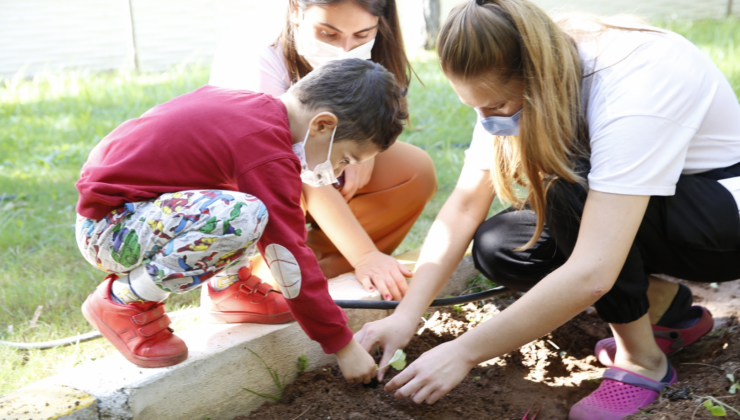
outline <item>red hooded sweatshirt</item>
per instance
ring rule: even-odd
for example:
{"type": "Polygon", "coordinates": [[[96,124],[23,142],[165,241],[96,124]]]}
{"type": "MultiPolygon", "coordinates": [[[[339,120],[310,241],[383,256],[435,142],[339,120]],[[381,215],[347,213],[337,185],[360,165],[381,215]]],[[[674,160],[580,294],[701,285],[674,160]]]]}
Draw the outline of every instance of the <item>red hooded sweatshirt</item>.
{"type": "Polygon", "coordinates": [[[283,103],[269,95],[205,86],[193,92],[180,96],[153,108],[138,118],[126,121],[107,136],[92,150],[76,184],[80,195],[76,211],[84,217],[99,220],[126,203],[151,200],[165,193],[201,189],[238,191],[255,196],[265,204],[270,219],[257,246],[261,253],[298,265],[299,270],[289,269],[282,273],[284,284],[300,283],[297,295],[286,299],[293,315],[310,338],[319,342],[326,353],[334,353],[347,345],[352,338],[345,314],[333,301],[328,292],[328,285],[311,249],[306,246],[305,217],[300,205],[302,187],[300,163],[293,151],[287,111],[283,103]]]}

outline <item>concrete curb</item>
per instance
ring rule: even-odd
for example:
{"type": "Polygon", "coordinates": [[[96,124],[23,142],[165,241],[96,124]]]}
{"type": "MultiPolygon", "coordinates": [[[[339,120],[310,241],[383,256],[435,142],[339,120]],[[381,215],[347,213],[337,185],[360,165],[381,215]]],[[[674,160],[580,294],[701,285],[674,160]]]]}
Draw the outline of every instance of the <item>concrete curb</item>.
{"type": "Polygon", "coordinates": [[[35,384],[24,388],[0,400],[0,414],[3,420],[28,419],[51,419],[80,420],[98,420],[96,403],[97,399],[88,393],[65,386],[35,384]]]}
{"type": "MultiPolygon", "coordinates": [[[[262,362],[247,350],[252,350],[289,383],[297,376],[297,357],[306,356],[310,370],[334,361],[334,356],[324,354],[319,345],[308,338],[296,322],[279,325],[237,324],[214,324],[198,325],[177,334],[188,344],[189,356],[185,362],[168,368],[144,369],[133,365],[117,354],[82,365],[19,390],[0,399],[0,419],[39,420],[55,419],[68,420],[204,420],[229,420],[238,415],[245,415],[260,406],[266,400],[243,390],[248,388],[259,393],[277,395],[279,391],[262,362]]],[[[367,293],[350,273],[328,281],[330,292],[335,299],[380,300],[379,293],[367,293]]],[[[439,296],[463,291],[469,279],[477,274],[469,254],[463,260],[439,296]]],[[[386,317],[390,311],[376,310],[346,310],[350,328],[357,332],[365,323],[386,317]]],[[[412,267],[418,257],[418,250],[396,257],[405,264],[412,267]]]]}

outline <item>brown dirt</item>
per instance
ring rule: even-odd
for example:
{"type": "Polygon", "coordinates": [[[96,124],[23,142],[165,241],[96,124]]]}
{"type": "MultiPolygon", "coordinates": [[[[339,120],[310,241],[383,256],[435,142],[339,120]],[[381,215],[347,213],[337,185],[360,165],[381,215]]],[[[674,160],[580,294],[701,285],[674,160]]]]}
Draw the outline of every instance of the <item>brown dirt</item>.
{"type": "MultiPolygon", "coordinates": [[[[282,401],[278,403],[266,403],[248,416],[238,416],[234,420],[260,419],[278,420],[399,419],[408,420],[475,419],[520,420],[530,406],[543,407],[536,420],[566,419],[571,406],[597,388],[604,369],[592,354],[595,342],[610,335],[608,326],[591,310],[583,313],[550,334],[515,351],[473,369],[465,380],[451,392],[432,406],[415,404],[409,400],[398,401],[383,390],[383,383],[373,386],[348,385],[335,365],[300,374],[294,383],[288,386],[282,401]]],[[[668,394],[629,419],[691,419],[696,409],[695,420],[713,418],[700,404],[700,397],[712,395],[740,410],[740,396],[732,397],[727,391],[730,385],[725,374],[735,372],[735,377],[740,377],[740,339],[738,322],[740,295],[740,281],[721,285],[719,290],[692,283],[697,303],[707,305],[717,316],[716,331],[670,358],[679,372],[679,382],[672,388],[676,395],[668,394]],[[708,304],[707,299],[720,296],[727,304],[720,307],[708,304]],[[688,396],[688,399],[670,400],[666,397],[688,396]]],[[[414,337],[405,350],[410,364],[425,351],[454,338],[508,306],[512,300],[499,299],[482,307],[470,303],[457,312],[451,308],[430,311],[427,326],[421,334],[414,337]]],[[[388,381],[397,373],[391,369],[384,380],[388,381]]],[[[740,418],[728,410],[728,418],[740,418]]]]}

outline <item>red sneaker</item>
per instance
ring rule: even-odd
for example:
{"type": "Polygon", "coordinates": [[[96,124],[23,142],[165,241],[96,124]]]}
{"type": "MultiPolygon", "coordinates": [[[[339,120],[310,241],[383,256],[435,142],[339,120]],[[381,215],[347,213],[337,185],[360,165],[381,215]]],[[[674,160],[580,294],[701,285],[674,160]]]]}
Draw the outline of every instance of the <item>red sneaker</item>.
{"type": "Polygon", "coordinates": [[[239,280],[223,291],[215,291],[210,284],[204,285],[201,297],[201,308],[209,314],[214,322],[221,323],[245,323],[276,324],[288,322],[294,320],[286,301],[282,294],[267,283],[262,283],[260,278],[252,275],[250,267],[243,267],[238,271],[239,280]]]}
{"type": "Polygon", "coordinates": [[[183,340],[172,334],[172,330],[168,328],[171,322],[165,311],[163,303],[155,302],[134,303],[126,305],[121,305],[111,300],[110,293],[111,283],[119,277],[115,275],[109,275],[85,301],[82,306],[82,313],[90,324],[100,331],[102,335],[120,351],[125,358],[135,365],[148,368],[172,366],[186,360],[188,352],[187,347],[183,340]]]}

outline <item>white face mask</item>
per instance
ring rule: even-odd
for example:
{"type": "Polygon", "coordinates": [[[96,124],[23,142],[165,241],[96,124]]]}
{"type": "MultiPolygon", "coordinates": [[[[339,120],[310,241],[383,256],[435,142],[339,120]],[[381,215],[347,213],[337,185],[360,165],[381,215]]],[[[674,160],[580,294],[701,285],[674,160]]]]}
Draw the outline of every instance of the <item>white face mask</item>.
{"type": "Polygon", "coordinates": [[[300,28],[308,26],[304,23],[303,25],[299,25],[296,37],[296,45],[297,53],[301,55],[314,69],[331,61],[352,58],[357,58],[365,60],[370,60],[372,56],[372,49],[374,45],[375,39],[346,52],[342,49],[320,41],[310,34],[309,31],[300,28]]]}
{"type": "Polygon", "coordinates": [[[330,142],[327,160],[317,165],[313,170],[309,170],[305,152],[305,145],[308,139],[310,132],[310,128],[303,142],[292,145],[293,152],[297,155],[301,163],[301,179],[303,183],[313,187],[320,187],[333,184],[337,182],[334,172],[332,164],[330,160],[332,147],[337,126],[335,126],[330,142]]]}

